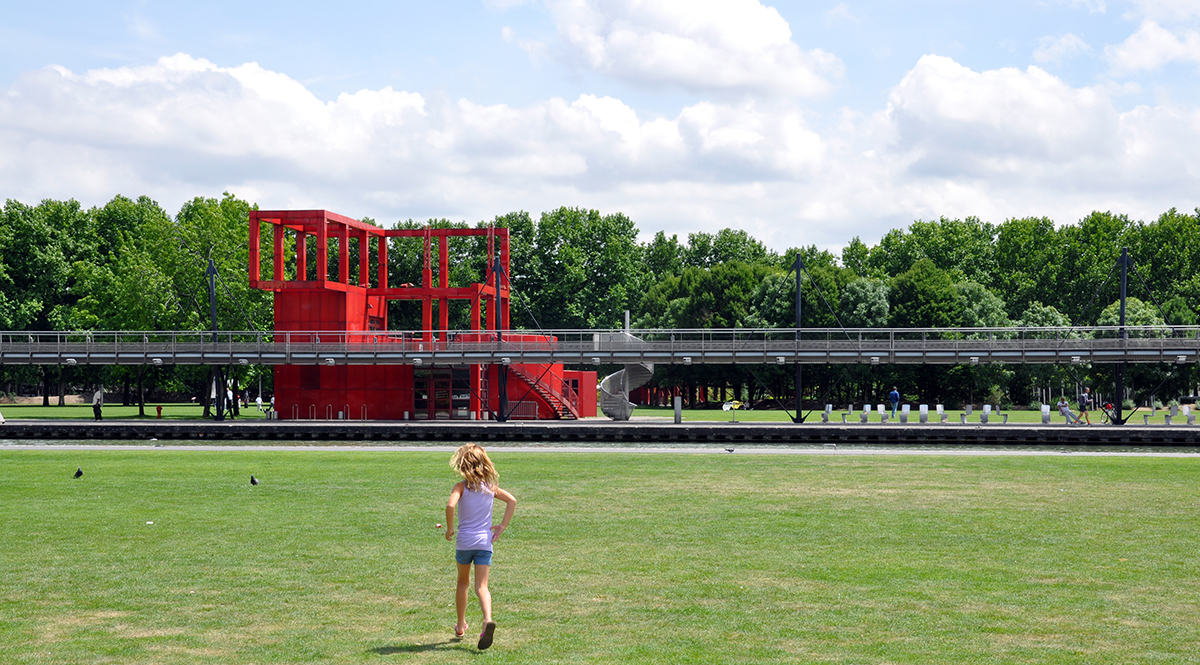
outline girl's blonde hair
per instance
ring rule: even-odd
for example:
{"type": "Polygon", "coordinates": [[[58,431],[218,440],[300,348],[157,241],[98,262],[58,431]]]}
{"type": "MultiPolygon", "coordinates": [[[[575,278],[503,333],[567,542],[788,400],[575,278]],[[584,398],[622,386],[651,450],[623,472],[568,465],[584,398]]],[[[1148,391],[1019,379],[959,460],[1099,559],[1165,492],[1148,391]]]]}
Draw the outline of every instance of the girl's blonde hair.
{"type": "Polygon", "coordinates": [[[466,444],[457,449],[450,462],[450,466],[464,478],[465,487],[478,491],[485,485],[493,488],[497,487],[499,475],[485,450],[476,444],[466,444]]]}

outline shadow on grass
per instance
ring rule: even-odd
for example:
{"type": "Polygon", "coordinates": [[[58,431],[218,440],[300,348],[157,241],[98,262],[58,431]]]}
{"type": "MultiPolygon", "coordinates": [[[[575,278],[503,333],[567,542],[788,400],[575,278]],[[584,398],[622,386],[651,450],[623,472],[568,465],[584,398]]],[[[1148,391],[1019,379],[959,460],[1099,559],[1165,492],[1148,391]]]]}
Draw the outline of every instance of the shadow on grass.
{"type": "Polygon", "coordinates": [[[420,653],[424,652],[456,650],[472,653],[481,653],[469,644],[458,638],[439,642],[423,644],[409,644],[377,647],[369,650],[369,652],[378,655],[391,655],[409,653],[420,653]]]}

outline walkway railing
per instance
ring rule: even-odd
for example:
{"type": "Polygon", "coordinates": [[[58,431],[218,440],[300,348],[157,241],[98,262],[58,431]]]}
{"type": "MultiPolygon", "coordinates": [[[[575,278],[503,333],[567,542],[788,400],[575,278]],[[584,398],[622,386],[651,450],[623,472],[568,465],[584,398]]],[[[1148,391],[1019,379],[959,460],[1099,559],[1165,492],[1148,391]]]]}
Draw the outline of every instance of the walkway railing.
{"type": "Polygon", "coordinates": [[[0,363],[34,365],[270,364],[274,365],[523,363],[620,364],[645,362],[667,364],[967,364],[988,363],[1043,364],[1103,362],[1190,363],[1200,358],[1200,326],[1124,327],[1125,338],[1117,326],[1076,328],[797,329],[633,329],[634,340],[624,340],[619,329],[527,331],[473,331],[279,332],[227,331],[215,333],[199,331],[136,331],[0,332],[0,363]]]}

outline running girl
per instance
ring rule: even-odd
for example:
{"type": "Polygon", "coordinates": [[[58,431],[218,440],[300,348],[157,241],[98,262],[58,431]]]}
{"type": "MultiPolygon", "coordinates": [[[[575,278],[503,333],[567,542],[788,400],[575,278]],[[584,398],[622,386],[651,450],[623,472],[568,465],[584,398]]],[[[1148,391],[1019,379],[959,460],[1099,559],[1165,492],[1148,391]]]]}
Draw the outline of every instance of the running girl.
{"type": "Polygon", "coordinates": [[[449,464],[464,480],[454,485],[446,507],[446,540],[452,540],[457,532],[456,544],[457,580],[456,600],[457,620],[454,633],[459,637],[464,636],[467,630],[466,611],[471,563],[475,564],[475,590],[481,606],[484,626],[477,646],[481,650],[489,648],[493,641],[496,625],[492,617],[492,603],[487,584],[492,557],[493,543],[500,537],[511,521],[517,502],[512,495],[498,486],[498,473],[483,448],[475,444],[466,444],[455,452],[449,464]],[[497,498],[507,505],[500,525],[492,526],[493,500],[497,498]],[[453,530],[456,507],[460,504],[458,530],[453,530]]]}

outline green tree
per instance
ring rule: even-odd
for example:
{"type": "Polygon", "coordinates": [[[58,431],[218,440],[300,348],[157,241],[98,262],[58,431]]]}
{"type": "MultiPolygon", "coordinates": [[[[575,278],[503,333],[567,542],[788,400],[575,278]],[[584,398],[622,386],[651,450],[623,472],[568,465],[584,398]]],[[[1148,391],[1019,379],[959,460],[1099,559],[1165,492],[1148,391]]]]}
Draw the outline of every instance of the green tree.
{"type": "Polygon", "coordinates": [[[1061,285],[1060,269],[1064,238],[1058,233],[1052,220],[1044,218],[1031,218],[1011,219],[998,226],[995,245],[996,271],[991,282],[995,290],[1008,304],[1010,317],[1016,317],[1034,302],[1059,301],[1061,285]]]}
{"type": "Polygon", "coordinates": [[[1075,225],[1062,227],[1059,231],[1063,248],[1057,259],[1060,263],[1055,298],[1048,294],[1043,302],[1054,305],[1075,323],[1081,325],[1090,325],[1099,314],[1097,304],[1110,302],[1118,296],[1119,282],[1116,276],[1115,266],[1127,237],[1134,224],[1126,216],[1105,212],[1094,212],[1075,225]]]}
{"type": "Polygon", "coordinates": [[[1189,305],[1186,298],[1179,295],[1163,304],[1163,310],[1165,321],[1171,325],[1176,325],[1193,326],[1197,324],[1197,314],[1189,305]]]}
{"type": "Polygon", "coordinates": [[[1011,325],[1004,301],[986,287],[976,282],[968,280],[956,284],[961,309],[960,320],[958,325],[962,327],[1006,327],[1011,325]]]}
{"type": "Polygon", "coordinates": [[[995,227],[971,216],[962,221],[943,218],[937,221],[914,221],[907,230],[901,229],[890,231],[870,253],[868,264],[870,269],[894,276],[910,270],[919,260],[928,259],[936,267],[960,279],[970,279],[990,286],[995,272],[995,227]]]}
{"type": "Polygon", "coordinates": [[[645,251],[646,265],[653,277],[656,281],[672,275],[678,276],[682,272],[684,257],[684,248],[680,243],[677,236],[673,235],[668,239],[663,231],[658,231],[645,251]]]}
{"type": "Polygon", "coordinates": [[[852,271],[857,275],[861,277],[865,277],[874,276],[869,264],[870,250],[861,240],[858,236],[855,236],[842,251],[841,256],[841,262],[844,267],[852,271]]]}
{"type": "Polygon", "coordinates": [[[714,235],[701,232],[688,234],[688,245],[683,251],[683,262],[685,266],[703,268],[713,267],[722,263],[739,262],[748,264],[767,263],[775,263],[775,257],[763,244],[743,230],[726,228],[719,231],[714,235]]]}
{"type": "Polygon", "coordinates": [[[650,282],[645,266],[642,246],[637,243],[637,228],[628,217],[620,213],[602,215],[596,210],[563,207],[542,215],[533,232],[533,250],[528,256],[519,280],[526,293],[531,294],[530,313],[545,328],[585,328],[622,326],[624,310],[631,309],[650,282]]]}
{"type": "Polygon", "coordinates": [[[843,325],[852,328],[866,328],[887,327],[890,309],[889,298],[889,288],[884,280],[869,278],[862,278],[851,282],[846,286],[841,295],[841,318],[843,325]]]}
{"type": "Polygon", "coordinates": [[[955,327],[960,319],[959,297],[953,281],[947,272],[938,268],[930,259],[919,259],[910,269],[894,278],[891,284],[891,326],[896,327],[926,328],[955,327]]]}
{"type": "Polygon", "coordinates": [[[1200,209],[1193,215],[1183,214],[1172,208],[1151,223],[1134,225],[1130,230],[1126,239],[1138,275],[1130,275],[1130,291],[1148,299],[1153,298],[1162,304],[1176,296],[1187,295],[1187,279],[1200,273],[1200,209]],[[1144,280],[1149,293],[1144,293],[1142,280],[1144,280]]]}

